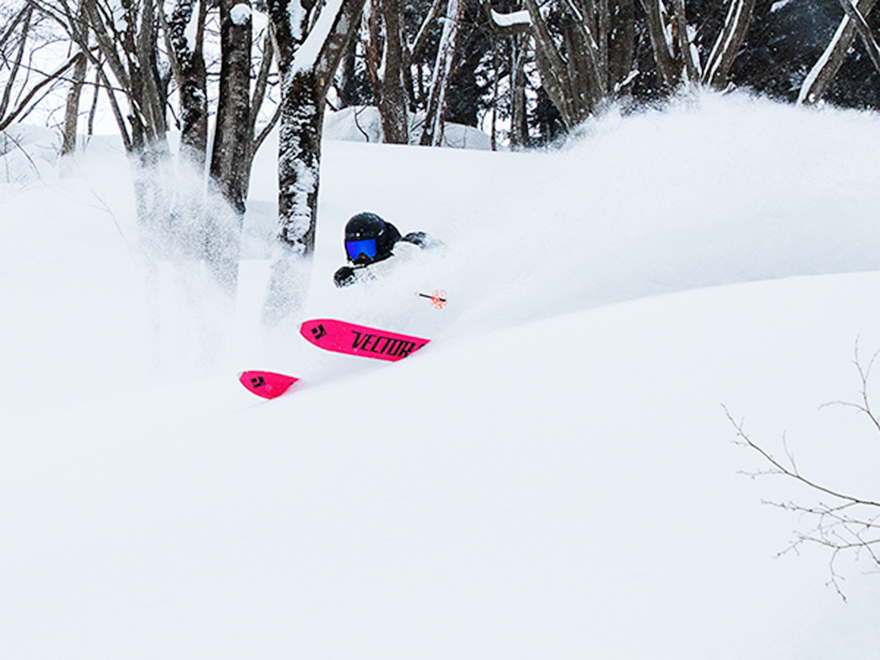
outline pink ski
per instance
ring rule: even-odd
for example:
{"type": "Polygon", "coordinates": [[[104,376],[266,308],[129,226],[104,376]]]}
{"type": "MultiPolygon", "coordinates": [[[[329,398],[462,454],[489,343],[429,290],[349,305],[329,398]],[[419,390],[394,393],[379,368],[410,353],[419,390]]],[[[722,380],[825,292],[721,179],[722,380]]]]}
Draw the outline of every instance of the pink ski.
{"type": "Polygon", "coordinates": [[[243,386],[254,394],[267,399],[273,399],[285,393],[298,379],[293,377],[278,373],[263,371],[246,371],[241,374],[239,379],[243,386]]]}
{"type": "Polygon", "coordinates": [[[313,344],[326,350],[352,355],[384,360],[396,361],[404,358],[426,345],[430,340],[386,331],[331,319],[317,319],[304,322],[301,326],[300,333],[313,344]]]}

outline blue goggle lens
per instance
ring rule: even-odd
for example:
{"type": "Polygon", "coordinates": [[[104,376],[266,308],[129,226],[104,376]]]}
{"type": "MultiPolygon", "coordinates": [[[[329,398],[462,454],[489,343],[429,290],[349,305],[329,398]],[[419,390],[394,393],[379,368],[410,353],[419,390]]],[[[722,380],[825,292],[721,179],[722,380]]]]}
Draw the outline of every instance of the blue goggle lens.
{"type": "Polygon", "coordinates": [[[369,259],[375,258],[377,251],[376,239],[365,239],[367,240],[351,241],[346,241],[346,250],[349,258],[353,261],[363,254],[369,259]]]}

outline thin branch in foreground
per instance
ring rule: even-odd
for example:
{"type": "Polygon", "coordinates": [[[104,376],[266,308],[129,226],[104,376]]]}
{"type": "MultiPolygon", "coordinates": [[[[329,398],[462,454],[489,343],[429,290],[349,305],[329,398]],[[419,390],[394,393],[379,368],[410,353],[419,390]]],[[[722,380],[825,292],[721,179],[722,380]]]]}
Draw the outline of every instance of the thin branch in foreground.
{"type": "MultiPolygon", "coordinates": [[[[864,555],[880,571],[880,500],[855,496],[844,490],[827,486],[801,473],[784,436],[782,441],[786,459],[780,459],[752,439],[745,431],[743,422],[735,420],[727,407],[721,405],[736,434],[734,443],[756,452],[769,467],[745,474],[753,478],[770,475],[782,477],[804,486],[820,499],[816,503],[761,501],[766,504],[797,514],[812,521],[812,526],[805,532],[795,530],[795,540],[778,555],[798,550],[806,544],[813,544],[830,550],[829,566],[830,578],[827,584],[833,587],[842,599],[846,600],[840,584],[844,579],[835,568],[838,557],[843,553],[853,554],[857,559],[864,555]]],[[[825,405],[842,405],[854,408],[868,417],[876,430],[880,431],[880,425],[871,408],[868,395],[868,381],[878,352],[866,364],[860,359],[857,342],[854,361],[861,382],[860,402],[835,402],[825,405]]]]}
{"type": "Polygon", "coordinates": [[[859,412],[867,416],[877,431],[880,432],[880,421],[874,413],[871,407],[868,395],[868,380],[874,365],[880,355],[880,351],[874,353],[866,365],[863,365],[859,352],[859,343],[857,339],[855,346],[853,363],[858,371],[860,382],[860,403],[841,401],[837,401],[826,403],[822,407],[837,405],[856,409],[859,412]]]}

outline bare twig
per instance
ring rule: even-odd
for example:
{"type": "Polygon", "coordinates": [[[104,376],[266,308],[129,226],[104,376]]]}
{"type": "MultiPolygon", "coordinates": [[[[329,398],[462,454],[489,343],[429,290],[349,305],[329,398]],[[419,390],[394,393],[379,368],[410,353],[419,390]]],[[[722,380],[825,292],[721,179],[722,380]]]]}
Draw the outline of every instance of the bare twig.
{"type": "Polygon", "coordinates": [[[873,366],[880,355],[880,351],[876,352],[864,366],[859,354],[859,344],[857,339],[855,347],[853,364],[856,366],[860,380],[860,403],[841,401],[836,401],[823,404],[823,407],[827,406],[836,405],[853,408],[867,416],[876,429],[880,432],[880,422],[873,412],[868,398],[867,389],[867,385],[873,366]]]}
{"type": "MultiPolygon", "coordinates": [[[[74,56],[39,83],[35,85],[13,110],[4,118],[0,122],[0,130],[3,130],[19,117],[33,98],[41,89],[47,85],[53,85],[59,81],[60,76],[76,63],[77,57],[74,56]]],[[[52,89],[43,94],[42,100],[52,89]]]]}
{"type": "Polygon", "coordinates": [[[364,135],[366,142],[368,143],[370,142],[370,138],[368,134],[364,128],[362,128],[358,120],[359,115],[366,109],[366,107],[359,109],[355,108],[353,115],[353,119],[356,127],[360,133],[364,135]]]}
{"type": "MultiPolygon", "coordinates": [[[[7,132],[2,132],[2,137],[4,141],[11,141],[15,147],[17,149],[22,153],[29,163],[37,176],[38,178],[40,175],[39,169],[29,153],[24,148],[18,140],[7,132]]],[[[0,152],[4,155],[8,152],[5,148],[0,152]]],[[[7,170],[7,183],[9,180],[9,174],[7,170]]]]}
{"type": "MultiPolygon", "coordinates": [[[[840,582],[844,579],[835,569],[836,562],[841,553],[852,553],[856,556],[865,555],[880,570],[880,501],[853,495],[841,489],[829,487],[801,473],[783,435],[784,459],[779,459],[752,439],[744,429],[743,422],[735,420],[726,406],[722,406],[729,421],[736,431],[735,443],[757,452],[770,467],[746,474],[753,478],[769,475],[781,476],[805,486],[812,492],[822,498],[816,503],[765,501],[763,503],[794,513],[812,520],[812,526],[807,532],[795,531],[795,540],[779,555],[798,550],[804,544],[814,544],[830,550],[829,568],[830,576],[828,583],[846,601],[840,582]]],[[[824,405],[841,405],[854,408],[868,417],[876,430],[880,431],[880,423],[871,408],[868,393],[868,380],[879,353],[875,353],[866,364],[859,356],[857,341],[854,362],[860,378],[860,402],[834,402],[824,405]]]]}

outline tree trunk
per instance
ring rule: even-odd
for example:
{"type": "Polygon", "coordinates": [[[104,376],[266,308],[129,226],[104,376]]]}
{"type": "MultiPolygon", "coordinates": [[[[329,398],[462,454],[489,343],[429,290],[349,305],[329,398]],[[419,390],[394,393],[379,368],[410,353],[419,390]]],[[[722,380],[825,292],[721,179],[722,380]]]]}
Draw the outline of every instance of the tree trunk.
{"type": "Polygon", "coordinates": [[[738,53],[747,32],[753,11],[755,0],[732,0],[723,28],[716,41],[708,60],[703,76],[703,82],[719,90],[723,89],[727,86],[730,69],[738,53]]]}
{"type": "MultiPolygon", "coordinates": [[[[811,105],[819,102],[826,93],[851,47],[856,35],[856,26],[849,16],[845,14],[834,36],[821,57],[808,74],[802,86],[796,103],[811,105]]],[[[863,16],[867,17],[875,4],[877,0],[860,0],[857,4],[857,9],[863,16]]]]}
{"type": "MultiPolygon", "coordinates": [[[[64,125],[62,139],[61,156],[68,155],[75,153],[77,145],[77,129],[79,114],[80,99],[87,72],[88,60],[85,52],[80,50],[73,70],[70,89],[67,96],[64,125]]],[[[78,8],[78,17],[82,22],[85,18],[85,11],[82,5],[78,8]]],[[[86,41],[88,38],[88,28],[84,27],[83,31],[86,41]]]]}
{"type": "Polygon", "coordinates": [[[851,0],[839,0],[842,6],[847,15],[854,24],[859,35],[876,71],[880,72],[880,47],[877,43],[872,34],[871,29],[866,19],[853,4],[851,0]]]}
{"type": "Polygon", "coordinates": [[[645,13],[655,61],[662,86],[668,92],[676,88],[681,82],[681,68],[676,65],[672,51],[672,45],[667,38],[666,25],[666,18],[663,12],[662,4],[657,0],[641,0],[645,13]]]}
{"type": "Polygon", "coordinates": [[[382,15],[385,29],[384,68],[381,84],[381,93],[379,103],[380,118],[385,142],[392,144],[409,144],[409,123],[407,95],[404,77],[404,55],[402,14],[399,0],[381,0],[382,15]]]}
{"type": "Polygon", "coordinates": [[[61,156],[69,155],[75,152],[77,144],[77,128],[79,113],[80,98],[87,71],[87,59],[84,53],[80,52],[76,57],[71,83],[66,102],[65,117],[62,139],[61,156]]]}
{"type": "Polygon", "coordinates": [[[434,69],[428,103],[427,111],[420,143],[425,146],[438,146],[442,143],[446,101],[449,83],[456,53],[458,40],[465,7],[464,0],[448,0],[447,12],[434,69]]]}
{"type": "Polygon", "coordinates": [[[525,35],[515,35],[510,38],[511,54],[511,130],[510,139],[511,147],[515,149],[528,146],[529,140],[526,106],[525,81],[525,73],[524,68],[529,37],[525,35]]]}
{"type": "Polygon", "coordinates": [[[206,257],[216,280],[231,293],[236,291],[240,246],[240,234],[246,207],[252,141],[250,91],[250,75],[252,40],[251,0],[220,0],[221,70],[215,132],[211,154],[207,218],[206,257]]]}
{"type": "Polygon", "coordinates": [[[349,44],[344,54],[339,73],[339,80],[336,88],[339,101],[339,110],[361,104],[363,100],[358,92],[357,86],[356,69],[356,40],[352,40],[349,44]]]}
{"type": "Polygon", "coordinates": [[[327,90],[344,52],[360,21],[364,0],[339,0],[325,4],[316,20],[305,11],[298,0],[271,0],[268,7],[277,38],[279,68],[282,81],[282,99],[278,158],[279,212],[277,251],[272,264],[269,290],[263,313],[264,324],[274,325],[286,318],[293,318],[301,311],[308,288],[317,222],[317,206],[320,172],[322,125],[327,90]]]}
{"type": "MultiPolygon", "coordinates": [[[[700,80],[699,71],[692,52],[685,7],[684,0],[669,0],[673,8],[674,21],[672,25],[673,44],[678,56],[679,68],[683,70],[687,81],[696,82],[700,80]]],[[[735,2],[738,0],[730,0],[735,2]]]]}
{"type": "Polygon", "coordinates": [[[279,143],[279,206],[280,226],[279,236],[283,242],[291,246],[303,256],[313,252],[316,225],[314,218],[317,206],[320,171],[322,124],[324,111],[323,92],[312,71],[299,70],[293,72],[286,86],[282,109],[282,122],[279,143]]]}
{"type": "Polygon", "coordinates": [[[633,0],[620,0],[610,9],[609,22],[607,64],[608,75],[607,88],[613,91],[615,95],[621,93],[624,84],[629,78],[634,68],[635,60],[636,37],[635,28],[635,9],[633,0]]]}
{"type": "Polygon", "coordinates": [[[250,74],[252,39],[251,17],[236,24],[231,13],[232,7],[250,6],[250,0],[220,0],[221,29],[221,72],[215,133],[213,143],[210,170],[212,180],[223,197],[239,216],[245,213],[246,186],[245,165],[250,163],[250,149],[252,137],[250,133],[250,74]]]}
{"type": "Polygon", "coordinates": [[[201,170],[206,162],[208,117],[206,68],[202,51],[203,33],[207,6],[204,0],[177,0],[171,17],[165,29],[169,44],[169,50],[179,90],[181,123],[181,153],[197,170],[201,170]],[[187,37],[187,28],[191,22],[197,1],[199,6],[197,35],[194,43],[190,43],[187,37]]]}
{"type": "Polygon", "coordinates": [[[324,110],[324,93],[312,70],[293,70],[284,84],[279,142],[278,170],[279,182],[279,250],[273,261],[269,292],[264,311],[264,322],[271,326],[302,308],[311,277],[311,256],[313,252],[317,222],[317,202],[319,189],[322,125],[324,110]]]}
{"type": "Polygon", "coordinates": [[[587,118],[594,110],[596,101],[604,97],[604,79],[598,68],[597,43],[592,35],[591,29],[584,24],[585,13],[569,0],[564,4],[567,15],[563,21],[563,39],[565,54],[560,51],[536,0],[525,0],[525,5],[529,12],[536,44],[536,59],[543,85],[553,103],[558,109],[567,129],[571,130],[587,118]],[[578,53],[584,53],[584,57],[578,57],[578,53]]]}

